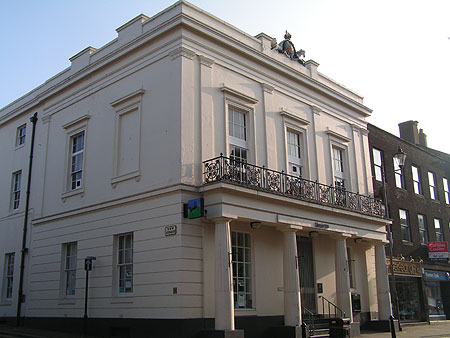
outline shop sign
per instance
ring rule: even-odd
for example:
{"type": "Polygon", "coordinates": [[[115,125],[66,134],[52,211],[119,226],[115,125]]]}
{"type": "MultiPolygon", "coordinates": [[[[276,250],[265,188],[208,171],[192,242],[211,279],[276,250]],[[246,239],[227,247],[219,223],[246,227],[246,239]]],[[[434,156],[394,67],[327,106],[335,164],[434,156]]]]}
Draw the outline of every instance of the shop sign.
{"type": "Polygon", "coordinates": [[[438,271],[424,270],[424,279],[431,280],[442,281],[446,281],[450,280],[450,273],[448,272],[442,271],[438,271]]]}
{"type": "Polygon", "coordinates": [[[430,242],[427,244],[428,248],[429,258],[432,259],[448,259],[449,257],[448,245],[445,241],[443,242],[430,242]]]}
{"type": "MultiPolygon", "coordinates": [[[[395,275],[401,275],[410,276],[421,277],[422,275],[422,271],[419,263],[411,262],[407,261],[393,260],[394,272],[395,275]]],[[[386,261],[388,269],[388,272],[391,273],[390,263],[390,259],[386,261]]]]}

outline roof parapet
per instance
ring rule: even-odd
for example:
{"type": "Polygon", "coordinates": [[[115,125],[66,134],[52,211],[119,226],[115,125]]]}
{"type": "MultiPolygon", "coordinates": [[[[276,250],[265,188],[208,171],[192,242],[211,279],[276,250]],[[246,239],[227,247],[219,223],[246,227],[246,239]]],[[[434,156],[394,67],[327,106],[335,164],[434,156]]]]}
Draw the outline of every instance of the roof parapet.
{"type": "Polygon", "coordinates": [[[97,49],[93,47],[89,46],[84,49],[70,58],[68,59],[71,63],[71,72],[74,73],[89,65],[90,63],[90,55],[96,51],[97,49]]]}
{"type": "Polygon", "coordinates": [[[118,36],[117,40],[120,46],[132,40],[143,33],[142,25],[145,21],[149,19],[149,17],[143,14],[141,14],[116,29],[118,36]]]}

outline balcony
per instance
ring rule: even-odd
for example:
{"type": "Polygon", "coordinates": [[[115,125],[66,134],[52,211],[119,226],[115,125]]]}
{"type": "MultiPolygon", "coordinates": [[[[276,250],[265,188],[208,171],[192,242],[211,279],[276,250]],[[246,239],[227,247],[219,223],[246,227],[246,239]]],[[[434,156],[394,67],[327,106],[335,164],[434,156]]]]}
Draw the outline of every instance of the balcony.
{"type": "Polygon", "coordinates": [[[228,182],[249,188],[268,192],[290,197],[305,201],[339,208],[358,212],[372,216],[383,217],[382,201],[374,198],[347,191],[345,188],[326,185],[281,172],[238,161],[226,157],[220,156],[203,162],[204,170],[203,174],[204,184],[216,182],[228,182]]]}

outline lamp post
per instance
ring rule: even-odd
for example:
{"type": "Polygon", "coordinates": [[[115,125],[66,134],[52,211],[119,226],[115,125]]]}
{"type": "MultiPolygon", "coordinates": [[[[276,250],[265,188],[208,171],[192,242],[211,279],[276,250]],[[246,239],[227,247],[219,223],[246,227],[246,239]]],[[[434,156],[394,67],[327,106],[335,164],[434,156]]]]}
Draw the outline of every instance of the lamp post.
{"type": "MultiPolygon", "coordinates": [[[[389,241],[389,255],[391,275],[392,284],[391,297],[393,315],[395,313],[394,309],[397,309],[396,313],[398,321],[399,328],[400,332],[402,329],[400,323],[399,307],[394,270],[393,259],[393,240],[392,223],[389,227],[388,235],[389,241]],[[394,304],[395,301],[395,307],[393,306],[394,304]]],[[[398,151],[394,155],[394,159],[396,163],[402,172],[406,157],[406,153],[398,146],[398,151]]],[[[382,180],[384,197],[385,217],[388,217],[388,203],[387,199],[386,182],[385,167],[386,166],[382,165],[383,171],[382,180]]],[[[390,316],[391,336],[394,338],[396,338],[395,329],[393,320],[393,316],[390,316]]],[[[394,169],[394,173],[398,170],[394,169]]]]}
{"type": "Polygon", "coordinates": [[[85,337],[87,336],[88,328],[88,317],[87,313],[88,297],[88,287],[89,273],[92,269],[92,263],[94,259],[95,261],[97,257],[89,256],[85,258],[85,269],[86,273],[85,288],[85,301],[84,308],[83,329],[83,336],[85,337]]]}

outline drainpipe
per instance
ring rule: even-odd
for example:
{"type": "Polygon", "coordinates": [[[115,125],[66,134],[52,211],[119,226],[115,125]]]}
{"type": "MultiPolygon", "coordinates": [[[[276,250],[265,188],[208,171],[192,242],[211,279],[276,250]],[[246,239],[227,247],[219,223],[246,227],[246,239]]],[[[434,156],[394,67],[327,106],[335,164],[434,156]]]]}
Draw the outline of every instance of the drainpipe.
{"type": "Polygon", "coordinates": [[[24,301],[23,288],[24,274],[25,256],[28,251],[26,244],[28,221],[29,205],[31,180],[33,157],[35,136],[35,132],[37,119],[37,112],[29,119],[32,123],[32,127],[31,146],[29,159],[28,178],[26,195],[25,212],[24,216],[23,233],[22,241],[21,258],[20,272],[19,279],[19,288],[18,293],[17,308],[16,325],[20,327],[21,309],[21,305],[24,301]]]}

